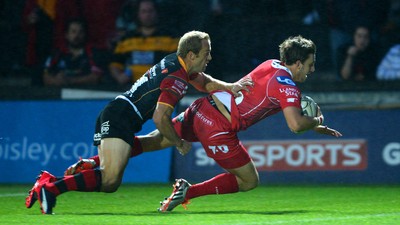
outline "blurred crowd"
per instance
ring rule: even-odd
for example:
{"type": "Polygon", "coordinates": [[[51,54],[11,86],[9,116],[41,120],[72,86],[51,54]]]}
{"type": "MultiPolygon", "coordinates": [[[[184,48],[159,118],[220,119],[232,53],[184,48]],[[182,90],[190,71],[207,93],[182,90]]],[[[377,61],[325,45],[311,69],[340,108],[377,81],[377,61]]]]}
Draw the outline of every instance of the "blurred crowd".
{"type": "Polygon", "coordinates": [[[220,79],[232,81],[242,76],[263,61],[270,58],[279,58],[278,47],[279,43],[289,36],[300,35],[313,40],[317,45],[317,71],[333,71],[336,80],[368,81],[400,79],[400,0],[245,0],[49,0],[16,0],[0,2],[0,77],[5,79],[15,77],[30,77],[30,85],[46,86],[93,85],[104,84],[129,85],[164,56],[176,50],[179,37],[189,30],[201,30],[210,34],[212,42],[212,59],[206,72],[220,79]]]}

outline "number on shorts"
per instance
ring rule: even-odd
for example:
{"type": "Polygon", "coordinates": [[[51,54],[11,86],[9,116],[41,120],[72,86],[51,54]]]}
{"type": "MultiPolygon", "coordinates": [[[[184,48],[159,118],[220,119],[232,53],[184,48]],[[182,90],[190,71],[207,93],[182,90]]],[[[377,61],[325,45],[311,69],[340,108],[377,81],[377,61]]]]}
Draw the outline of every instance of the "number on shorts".
{"type": "Polygon", "coordinates": [[[208,146],[209,149],[212,150],[212,151],[215,155],[217,152],[227,153],[229,150],[229,149],[227,145],[220,145],[218,146],[208,146]]]}

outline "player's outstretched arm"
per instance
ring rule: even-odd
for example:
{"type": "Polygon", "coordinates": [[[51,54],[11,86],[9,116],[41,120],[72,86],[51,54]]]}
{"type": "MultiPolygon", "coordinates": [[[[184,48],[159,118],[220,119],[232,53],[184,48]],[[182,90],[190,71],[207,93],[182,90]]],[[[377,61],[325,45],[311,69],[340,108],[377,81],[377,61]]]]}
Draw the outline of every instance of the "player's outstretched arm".
{"type": "Polygon", "coordinates": [[[186,140],[180,138],[174,128],[171,121],[171,116],[174,109],[171,106],[158,102],[155,111],[153,115],[153,120],[157,128],[161,135],[169,140],[169,142],[173,144],[182,155],[186,154],[191,148],[191,143],[186,141],[186,140]]]}
{"type": "Polygon", "coordinates": [[[340,132],[334,129],[330,128],[327,126],[319,125],[314,128],[314,131],[320,134],[328,135],[336,137],[340,137],[343,135],[340,132]]]}
{"type": "Polygon", "coordinates": [[[253,81],[250,79],[246,78],[233,83],[229,83],[216,79],[211,76],[204,73],[199,73],[196,78],[190,81],[191,85],[193,85],[196,89],[200,91],[209,93],[213,91],[219,90],[226,91],[231,91],[235,96],[239,96],[239,91],[243,90],[248,91],[249,91],[248,86],[253,86],[253,81]]]}
{"type": "Polygon", "coordinates": [[[318,117],[312,117],[306,116],[302,114],[301,109],[293,106],[290,106],[283,109],[283,113],[286,120],[288,126],[291,131],[295,133],[301,133],[305,131],[310,130],[323,123],[323,117],[321,113],[318,117]]]}

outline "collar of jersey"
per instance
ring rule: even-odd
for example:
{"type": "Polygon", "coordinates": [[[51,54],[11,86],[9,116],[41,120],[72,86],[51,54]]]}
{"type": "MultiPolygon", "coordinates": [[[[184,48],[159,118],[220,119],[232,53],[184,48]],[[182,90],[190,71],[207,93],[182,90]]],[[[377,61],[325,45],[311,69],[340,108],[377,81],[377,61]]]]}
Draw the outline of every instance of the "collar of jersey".
{"type": "Polygon", "coordinates": [[[186,72],[188,72],[187,69],[186,65],[183,59],[179,56],[178,57],[179,62],[186,72]]]}

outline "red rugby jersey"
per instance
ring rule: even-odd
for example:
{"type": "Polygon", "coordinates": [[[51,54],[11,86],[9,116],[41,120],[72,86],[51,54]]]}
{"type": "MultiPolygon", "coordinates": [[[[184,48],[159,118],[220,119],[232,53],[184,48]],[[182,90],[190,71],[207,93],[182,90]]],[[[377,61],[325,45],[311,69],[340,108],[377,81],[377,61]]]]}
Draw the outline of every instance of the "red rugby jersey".
{"type": "Polygon", "coordinates": [[[301,93],[300,91],[292,79],[292,75],[289,69],[283,66],[279,60],[267,60],[261,64],[243,78],[250,78],[254,83],[254,87],[250,87],[250,92],[242,91],[242,96],[235,99],[236,105],[234,103],[231,111],[234,129],[244,130],[261,120],[278,112],[283,110],[285,107],[292,106],[299,108],[301,108],[301,93]]]}

